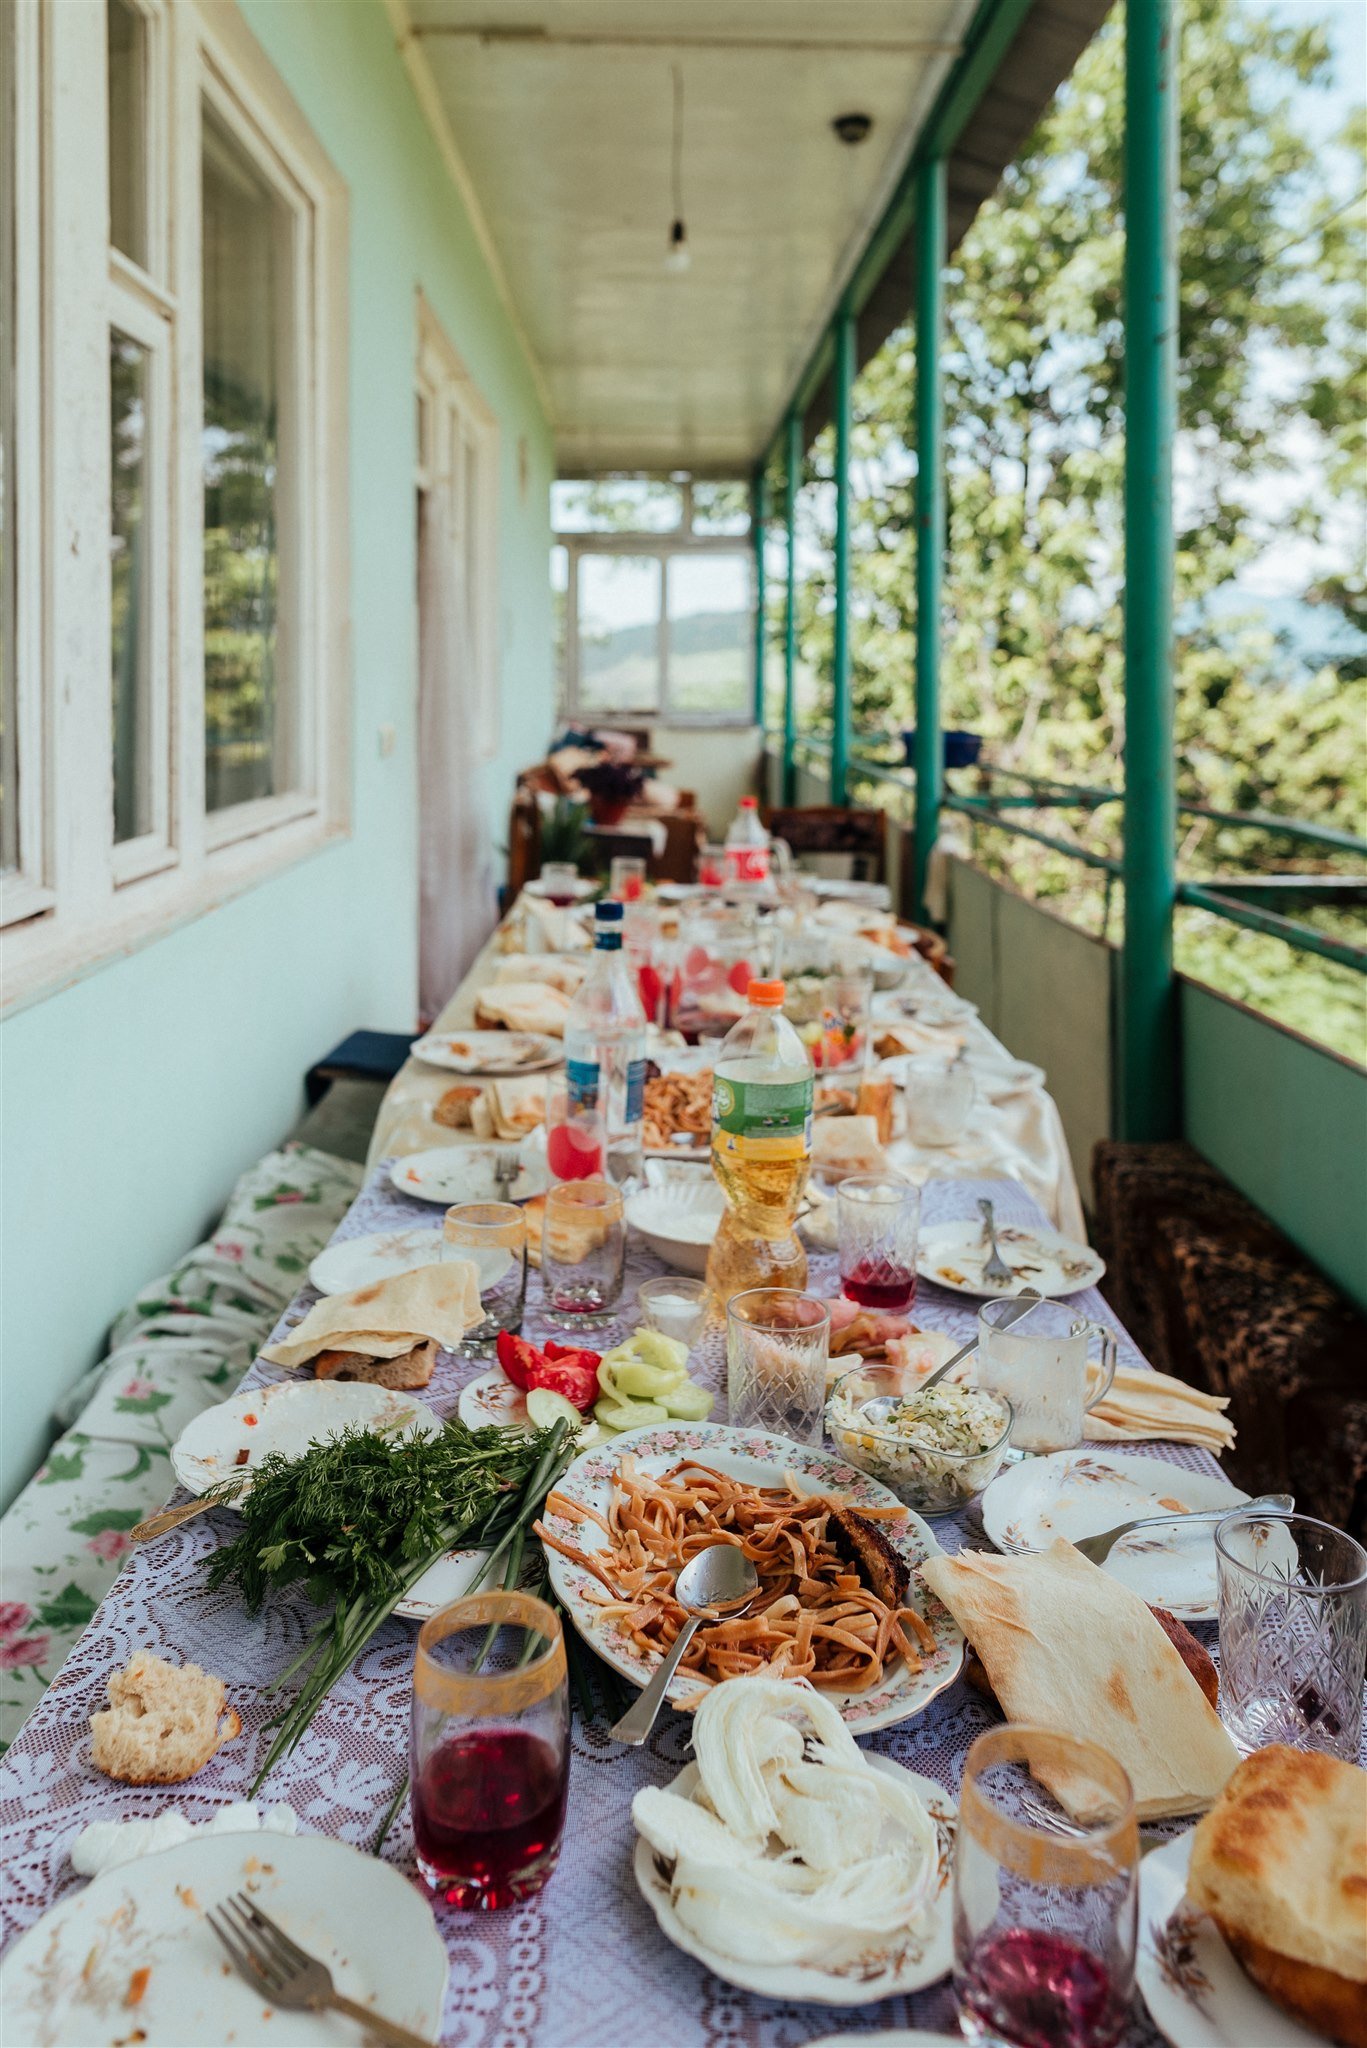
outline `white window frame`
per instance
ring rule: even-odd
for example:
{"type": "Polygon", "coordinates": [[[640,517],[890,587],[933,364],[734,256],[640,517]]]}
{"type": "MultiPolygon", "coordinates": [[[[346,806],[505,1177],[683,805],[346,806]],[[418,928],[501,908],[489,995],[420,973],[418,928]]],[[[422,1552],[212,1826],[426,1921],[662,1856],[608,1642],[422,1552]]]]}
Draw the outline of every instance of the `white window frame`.
{"type": "Polygon", "coordinates": [[[47,912],[53,906],[45,803],[46,719],[43,685],[43,588],[44,500],[40,422],[41,366],[41,103],[43,80],[39,16],[32,7],[14,6],[10,17],[14,43],[14,108],[10,148],[13,177],[15,284],[14,443],[9,453],[14,466],[14,526],[5,539],[15,561],[14,658],[15,759],[18,785],[18,863],[0,878],[0,927],[47,912]]]}
{"type": "MultiPolygon", "coordinates": [[[[746,536],[696,535],[686,525],[670,532],[580,532],[555,534],[554,543],[566,550],[567,571],[563,713],[569,721],[599,724],[648,720],[674,727],[743,729],[752,726],[755,588],[753,546],[746,536]],[[581,706],[578,579],[579,563],[586,556],[625,556],[657,559],[661,565],[660,604],[657,645],[660,680],[658,699],[653,705],[631,707],[581,706]],[[676,708],[671,701],[669,674],[669,568],[672,560],[710,556],[745,557],[749,592],[746,672],[742,706],[733,711],[702,712],[676,708]]],[[[689,501],[686,496],[684,516],[687,522],[689,501]]]]}
{"type": "Polygon", "coordinates": [[[91,0],[30,0],[15,11],[36,48],[24,51],[33,134],[16,137],[22,160],[42,167],[20,190],[26,272],[19,314],[38,330],[25,359],[20,411],[31,441],[17,456],[24,499],[22,562],[38,570],[36,591],[26,587],[19,678],[21,871],[5,878],[0,918],[6,925],[0,1010],[11,1011],[212,908],[349,830],[350,685],[346,188],[232,0],[134,0],[148,22],[147,271],[108,245],[107,67],[105,9],[91,0]],[[288,792],[206,814],[203,643],[200,109],[206,100],[286,200],[294,220],[296,501],[284,507],[296,569],[294,774],[288,792]],[[109,703],[109,329],[113,325],[150,349],[146,516],[152,590],[153,831],[114,847],[109,703]]]}

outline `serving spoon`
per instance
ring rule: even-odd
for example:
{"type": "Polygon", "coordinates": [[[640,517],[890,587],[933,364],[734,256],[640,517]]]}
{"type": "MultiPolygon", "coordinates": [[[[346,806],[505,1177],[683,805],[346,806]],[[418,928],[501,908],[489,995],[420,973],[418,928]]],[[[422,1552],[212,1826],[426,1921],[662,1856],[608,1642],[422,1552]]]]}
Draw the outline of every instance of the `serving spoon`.
{"type": "MultiPolygon", "coordinates": [[[[959,1364],[978,1349],[979,1339],[976,1333],[971,1339],[907,1393],[875,1396],[861,1406],[859,1413],[861,1419],[874,1426],[884,1423],[908,1396],[922,1393],[939,1383],[959,1364]]],[[[1002,1316],[995,1327],[1000,1331],[1009,1329],[1022,1320],[1043,1298],[1037,1290],[1026,1287],[1013,1300],[1013,1308],[1002,1316]]]]}
{"type": "Polygon", "coordinates": [[[640,1747],[648,1738],[672,1678],[693,1637],[703,1623],[748,1606],[760,1588],[755,1563],[735,1544],[717,1543],[697,1552],[681,1569],[675,1581],[674,1594],[689,1616],[643,1694],[609,1732],[614,1740],[640,1747]]]}

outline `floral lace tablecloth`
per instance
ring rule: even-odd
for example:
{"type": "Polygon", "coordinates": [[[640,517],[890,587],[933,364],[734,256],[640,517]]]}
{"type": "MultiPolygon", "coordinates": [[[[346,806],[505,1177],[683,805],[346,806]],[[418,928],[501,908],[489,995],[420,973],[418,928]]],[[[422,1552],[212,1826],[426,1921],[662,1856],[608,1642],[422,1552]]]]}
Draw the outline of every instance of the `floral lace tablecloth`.
{"type": "MultiPolygon", "coordinates": [[[[197,1820],[244,1794],[269,1740],[261,1678],[289,1663],[315,1616],[301,1596],[282,1596],[249,1621],[229,1590],[206,1594],[199,1566],[231,1524],[221,1511],[197,1520],[132,1556],[0,1767],[0,1854],[6,1874],[0,1933],[7,1943],[75,1883],[68,1847],[79,1830],[96,1819],[152,1817],[171,1800],[197,1820]],[[219,1673],[244,1721],[243,1733],[184,1787],[136,1789],[107,1781],[91,1765],[87,1719],[103,1702],[106,1677],[143,1646],[219,1673]]],[[[666,1711],[644,1750],[622,1752],[600,1724],[574,1726],[568,1821],[560,1866],[541,1897],[504,1913],[480,1916],[437,1909],[451,1964],[441,2040],[449,2048],[718,2048],[797,2048],[823,2034],[913,2025],[954,2031],[954,2001],[947,1981],[915,1996],[844,2010],[766,1999],[731,1988],[667,1943],[632,1881],[631,1797],[643,1783],[667,1784],[688,1759],[688,1720],[666,1711]]],[[[266,1795],[293,1804],[302,1826],[369,1849],[406,1767],[414,1623],[388,1623],[324,1704],[297,1750],[272,1773],[266,1795]]],[[[959,1681],[914,1720],[867,1738],[869,1745],[957,1791],[966,1749],[997,1715],[959,1681]]],[[[1003,1222],[1039,1222],[1039,1212],[1025,1191],[1008,1182],[951,1180],[927,1186],[926,1223],[973,1217],[977,1196],[990,1192],[1003,1222]]],[[[397,1194],[377,1168],[343,1220],[337,1239],[422,1222],[439,1228],[442,1210],[397,1194]]],[[[926,1284],[916,1304],[919,1323],[967,1338],[977,1314],[974,1303],[926,1284]]],[[[425,1398],[441,1414],[453,1413],[460,1386],[481,1368],[443,1353],[425,1398]]],[[[628,1333],[635,1287],[662,1267],[633,1240],[622,1319],[601,1335],[604,1349],[628,1333]]],[[[725,1420],[724,1340],[714,1325],[693,1370],[718,1392],[716,1419],[725,1420]]],[[[406,1805],[384,1841],[383,1857],[409,1875],[415,1867],[406,1805]]],[[[1152,2048],[1159,2038],[1137,2003],[1126,2048],[1152,2048]]],[[[1160,1454],[1191,1469],[1216,1469],[1204,1452],[1165,1444],[1160,1454]]],[[[962,1519],[935,1524],[942,1546],[955,1551],[970,1533],[962,1519]]],[[[1074,1297],[1080,1311],[1115,1324],[1102,1296],[1092,1290],[1074,1297]]],[[[816,1254],[810,1284],[833,1292],[836,1261],[816,1254]]],[[[539,1282],[532,1276],[527,1334],[540,1337],[539,1282]]],[[[296,1322],[315,1297],[306,1287],[279,1325],[296,1322]]],[[[1121,1362],[1143,1364],[1131,1339],[1120,1333],[1121,1362]]],[[[257,1362],[244,1385],[284,1376],[257,1362]]]]}

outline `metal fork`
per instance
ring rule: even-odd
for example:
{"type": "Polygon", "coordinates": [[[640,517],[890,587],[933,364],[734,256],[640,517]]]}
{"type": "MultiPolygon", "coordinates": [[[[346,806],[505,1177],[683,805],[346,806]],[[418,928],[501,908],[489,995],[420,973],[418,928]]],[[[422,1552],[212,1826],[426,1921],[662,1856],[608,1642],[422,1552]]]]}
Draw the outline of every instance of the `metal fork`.
{"type": "Polygon", "coordinates": [[[244,1980],[280,2007],[338,2011],[356,2020],[372,2034],[398,2048],[432,2048],[432,2044],[423,2037],[336,1991],[327,1966],[303,1950],[243,1892],[206,1913],[208,1922],[244,1980]]]}
{"type": "MultiPolygon", "coordinates": [[[[1093,1831],[1048,1808],[1027,1793],[1020,1794],[1020,1805],[1023,1814],[1038,1827],[1049,1829],[1071,1839],[1084,1839],[1093,1831]]],[[[1163,1845],[1168,1838],[1161,1834],[1141,1827],[1138,1831],[1140,1859],[1163,1845]]]]}
{"type": "Polygon", "coordinates": [[[983,1267],[983,1278],[993,1285],[1009,1285],[1015,1277],[1014,1270],[1008,1266],[1001,1256],[997,1243],[993,1202],[987,1198],[979,1198],[978,1205],[984,1220],[986,1238],[989,1248],[989,1256],[983,1267]]]}
{"type": "Polygon", "coordinates": [[[1204,1510],[1180,1510],[1137,1518],[1085,1539],[1076,1540],[1074,1547],[1094,1564],[1102,1564],[1118,1541],[1135,1530],[1163,1524],[1217,1522],[1234,1513],[1261,1509],[1275,1515],[1290,1514],[1294,1509],[1294,1499],[1290,1494],[1278,1493],[1261,1496],[1246,1503],[1228,1503],[1217,1508],[1204,1510]]]}
{"type": "Polygon", "coordinates": [[[495,1156],[494,1167],[494,1177],[496,1185],[502,1188],[508,1188],[517,1181],[522,1166],[517,1153],[500,1153],[495,1156]]]}

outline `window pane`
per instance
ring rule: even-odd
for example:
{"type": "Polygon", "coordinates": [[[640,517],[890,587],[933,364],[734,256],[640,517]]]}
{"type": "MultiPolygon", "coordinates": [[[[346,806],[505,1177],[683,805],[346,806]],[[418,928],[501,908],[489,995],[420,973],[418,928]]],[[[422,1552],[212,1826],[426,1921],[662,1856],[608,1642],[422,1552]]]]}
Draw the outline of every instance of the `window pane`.
{"type": "Polygon", "coordinates": [[[752,609],[750,564],[744,555],[673,556],[668,563],[669,639],[668,654],[669,710],[677,712],[744,715],[748,709],[752,653],[752,609]]]}
{"type": "Polygon", "coordinates": [[[17,781],[15,642],[14,449],[15,332],[14,109],[14,12],[7,8],[0,12],[0,149],[4,154],[0,184],[0,870],[16,868],[19,861],[17,781]]]}
{"type": "Polygon", "coordinates": [[[288,582],[281,560],[281,449],[289,444],[280,366],[289,258],[290,216],[238,142],[206,106],[203,131],[204,569],[206,804],[210,811],[281,792],[290,786],[288,664],[281,620],[288,582]]]}
{"type": "Polygon", "coordinates": [[[682,492],[676,484],[658,480],[635,478],[609,478],[591,481],[558,480],[551,487],[552,526],[558,532],[663,532],[679,528],[682,512],[682,492]]]}
{"type": "Polygon", "coordinates": [[[128,0],[108,0],[107,14],[110,241],[128,258],[145,268],[147,260],[146,157],[146,59],[147,27],[144,15],[128,0]]]}
{"type": "Polygon", "coordinates": [[[578,587],[579,707],[583,710],[646,710],[657,708],[660,696],[659,627],[661,600],[661,563],[656,557],[587,555],[580,558],[578,587]]]}
{"type": "Polygon", "coordinates": [[[114,330],[110,338],[111,426],[111,668],[113,717],[114,837],[117,844],[150,831],[154,822],[152,803],[150,683],[150,618],[147,583],[149,554],[146,527],[147,398],[150,358],[145,347],[114,330]]]}

